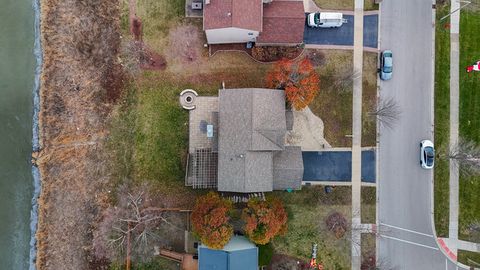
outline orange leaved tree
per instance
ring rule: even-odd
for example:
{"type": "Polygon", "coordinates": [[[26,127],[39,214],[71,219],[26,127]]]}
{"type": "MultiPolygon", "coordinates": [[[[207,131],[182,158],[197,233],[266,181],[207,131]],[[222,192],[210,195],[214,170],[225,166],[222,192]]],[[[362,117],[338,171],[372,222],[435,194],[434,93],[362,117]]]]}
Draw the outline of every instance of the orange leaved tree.
{"type": "Polygon", "coordinates": [[[285,90],[285,94],[288,101],[295,109],[300,110],[308,106],[317,94],[319,90],[320,79],[309,59],[305,58],[300,61],[295,62],[287,59],[283,59],[274,64],[273,69],[267,74],[266,79],[267,87],[277,89],[281,89],[285,90]]]}
{"type": "Polygon", "coordinates": [[[249,238],[252,241],[257,244],[263,245],[268,243],[276,236],[286,234],[287,226],[287,214],[283,205],[282,201],[276,198],[267,199],[266,201],[261,201],[255,198],[248,200],[247,207],[243,211],[242,218],[245,223],[244,228],[245,233],[249,238]]]}
{"type": "Polygon", "coordinates": [[[215,192],[211,192],[197,199],[196,204],[192,212],[191,217],[193,231],[200,239],[202,243],[211,248],[216,249],[221,249],[229,241],[233,234],[233,227],[229,222],[230,220],[229,213],[232,209],[232,203],[226,199],[222,198],[215,192]]]}

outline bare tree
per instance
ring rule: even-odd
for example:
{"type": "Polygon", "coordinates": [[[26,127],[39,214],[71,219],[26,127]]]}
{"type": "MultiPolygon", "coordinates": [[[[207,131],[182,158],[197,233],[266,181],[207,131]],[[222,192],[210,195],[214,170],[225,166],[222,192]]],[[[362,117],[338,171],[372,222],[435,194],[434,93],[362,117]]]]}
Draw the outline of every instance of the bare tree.
{"type": "Polygon", "coordinates": [[[353,83],[354,79],[360,76],[360,72],[356,71],[355,72],[353,69],[349,69],[343,72],[336,72],[333,76],[333,82],[332,87],[338,91],[343,92],[348,92],[352,90],[353,88],[353,83]]]}
{"type": "MultiPolygon", "coordinates": [[[[116,223],[112,226],[113,230],[113,234],[109,240],[110,244],[115,248],[121,251],[126,251],[127,263],[127,267],[130,263],[132,247],[141,253],[147,252],[150,240],[156,238],[161,238],[155,232],[162,222],[176,228],[176,226],[168,221],[165,216],[165,211],[161,211],[164,209],[155,209],[152,211],[148,208],[142,208],[142,200],[143,193],[136,196],[128,194],[128,211],[125,212],[125,216],[119,217],[116,223]]],[[[182,227],[177,229],[183,231],[182,227]]]]}
{"type": "Polygon", "coordinates": [[[476,175],[480,174],[480,147],[474,142],[470,140],[467,140],[460,138],[459,142],[455,146],[451,147],[448,157],[449,159],[454,161],[455,165],[459,167],[461,173],[468,175],[476,175]]]}
{"type": "Polygon", "coordinates": [[[393,128],[394,124],[400,119],[401,111],[400,107],[397,103],[392,97],[388,99],[380,99],[377,106],[376,110],[368,113],[369,115],[377,118],[380,124],[389,129],[393,128]]]}
{"type": "Polygon", "coordinates": [[[121,261],[126,260],[127,269],[133,259],[142,261],[148,259],[153,254],[154,246],[167,246],[171,242],[172,236],[184,231],[186,228],[175,224],[183,224],[183,222],[179,222],[178,218],[184,214],[178,215],[178,213],[185,213],[191,211],[179,208],[162,208],[152,206],[151,198],[143,192],[139,192],[134,195],[127,192],[119,198],[119,202],[117,206],[108,208],[105,213],[103,220],[100,224],[98,229],[94,233],[94,240],[95,256],[98,258],[106,258],[112,261],[120,260],[121,261]]]}

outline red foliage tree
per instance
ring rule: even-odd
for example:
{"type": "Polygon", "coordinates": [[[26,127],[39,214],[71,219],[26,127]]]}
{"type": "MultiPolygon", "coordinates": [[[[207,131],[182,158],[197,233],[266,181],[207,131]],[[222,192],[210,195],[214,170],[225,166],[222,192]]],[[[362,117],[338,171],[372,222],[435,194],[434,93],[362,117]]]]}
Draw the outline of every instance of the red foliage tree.
{"type": "Polygon", "coordinates": [[[242,218],[245,223],[244,228],[245,233],[254,243],[262,245],[266,244],[272,240],[276,236],[285,234],[287,229],[287,214],[282,202],[278,199],[269,199],[265,201],[261,201],[255,198],[248,201],[247,208],[243,209],[242,218]]]}
{"type": "Polygon", "coordinates": [[[319,91],[319,86],[320,80],[318,75],[315,71],[310,59],[305,58],[300,61],[296,62],[285,59],[280,60],[276,63],[271,71],[267,74],[266,79],[267,87],[277,89],[281,89],[285,90],[285,94],[288,101],[295,109],[300,110],[309,105],[319,91]]]}
{"type": "Polygon", "coordinates": [[[229,241],[233,234],[233,226],[229,223],[230,219],[229,214],[232,208],[232,202],[222,198],[215,192],[211,192],[197,199],[196,204],[191,215],[191,219],[193,227],[193,231],[200,239],[202,243],[213,249],[221,249],[229,241]]]}

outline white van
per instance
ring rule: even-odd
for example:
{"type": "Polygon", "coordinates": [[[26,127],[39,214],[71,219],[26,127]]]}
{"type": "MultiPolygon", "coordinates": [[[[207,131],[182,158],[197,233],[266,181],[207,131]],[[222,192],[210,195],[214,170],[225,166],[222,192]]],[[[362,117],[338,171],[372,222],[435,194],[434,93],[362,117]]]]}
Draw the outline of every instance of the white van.
{"type": "Polygon", "coordinates": [[[307,18],[307,20],[308,26],[312,27],[329,28],[341,27],[343,23],[347,23],[346,19],[343,19],[343,14],[341,13],[326,12],[322,12],[320,13],[310,13],[307,18]]]}

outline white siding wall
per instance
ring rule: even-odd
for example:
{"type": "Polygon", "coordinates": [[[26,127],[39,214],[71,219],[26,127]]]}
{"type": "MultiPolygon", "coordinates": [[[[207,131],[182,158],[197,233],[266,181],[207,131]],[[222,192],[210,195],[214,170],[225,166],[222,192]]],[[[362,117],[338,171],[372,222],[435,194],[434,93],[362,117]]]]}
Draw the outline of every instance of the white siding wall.
{"type": "Polygon", "coordinates": [[[215,44],[234,43],[238,43],[255,42],[255,41],[259,34],[259,32],[240,28],[231,27],[229,28],[213,29],[205,30],[208,44],[215,44]]]}

